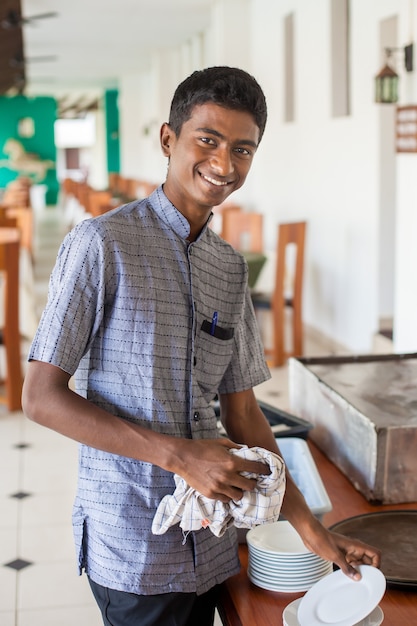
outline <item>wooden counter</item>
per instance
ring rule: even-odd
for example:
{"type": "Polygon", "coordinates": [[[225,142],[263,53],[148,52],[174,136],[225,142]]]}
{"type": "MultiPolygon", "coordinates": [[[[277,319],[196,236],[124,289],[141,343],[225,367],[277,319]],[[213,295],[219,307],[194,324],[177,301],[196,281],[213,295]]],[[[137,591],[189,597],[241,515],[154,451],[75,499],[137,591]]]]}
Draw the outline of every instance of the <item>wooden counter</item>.
{"type": "MultiPolygon", "coordinates": [[[[247,561],[247,545],[240,545],[240,555],[242,569],[239,574],[231,578],[223,585],[221,599],[218,609],[224,626],[281,626],[283,609],[294,600],[305,593],[288,594],[264,590],[252,584],[246,575],[247,561]]],[[[327,527],[341,520],[360,514],[386,510],[406,510],[417,509],[417,503],[380,506],[372,505],[354,488],[350,482],[313,444],[309,442],[311,451],[333,506],[332,511],[324,515],[323,523],[327,527]]],[[[417,592],[412,590],[401,591],[388,588],[380,604],[385,616],[383,626],[393,626],[417,624],[417,592]]]]}

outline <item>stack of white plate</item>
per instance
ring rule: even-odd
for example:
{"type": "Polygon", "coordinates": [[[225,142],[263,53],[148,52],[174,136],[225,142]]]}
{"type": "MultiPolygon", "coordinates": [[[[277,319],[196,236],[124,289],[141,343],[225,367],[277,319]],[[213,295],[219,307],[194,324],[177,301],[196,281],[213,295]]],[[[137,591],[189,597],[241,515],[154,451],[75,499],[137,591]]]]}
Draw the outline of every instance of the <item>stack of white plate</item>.
{"type": "Polygon", "coordinates": [[[288,521],[279,521],[274,523],[259,526],[250,530],[246,536],[249,560],[248,565],[248,577],[256,585],[267,590],[291,593],[306,591],[321,579],[333,571],[333,564],[325,560],[311,552],[306,548],[299,535],[288,521]]]}

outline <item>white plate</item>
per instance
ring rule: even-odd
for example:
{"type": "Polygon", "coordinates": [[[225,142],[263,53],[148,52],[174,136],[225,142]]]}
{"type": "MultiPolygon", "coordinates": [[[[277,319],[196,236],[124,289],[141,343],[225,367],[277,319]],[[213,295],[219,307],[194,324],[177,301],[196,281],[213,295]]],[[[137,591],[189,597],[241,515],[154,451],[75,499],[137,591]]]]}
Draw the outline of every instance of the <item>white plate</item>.
{"type": "MultiPolygon", "coordinates": [[[[292,602],[284,609],[282,617],[284,626],[300,626],[297,616],[298,608],[302,598],[298,598],[292,602]]],[[[374,610],[366,617],[354,626],[379,626],[383,623],[384,615],[382,609],[377,605],[374,610]]]]}
{"type": "Polygon", "coordinates": [[[271,575],[285,577],[289,579],[304,577],[314,576],[324,571],[328,572],[333,570],[333,564],[329,562],[324,562],[314,568],[300,568],[296,570],[287,570],[287,569],[274,566],[266,566],[250,558],[249,561],[249,565],[252,569],[260,572],[266,575],[271,575]]]}
{"type": "MultiPolygon", "coordinates": [[[[317,555],[312,552],[295,552],[291,551],[286,553],[277,551],[276,549],[274,550],[261,543],[257,544],[257,538],[253,538],[249,537],[249,541],[251,541],[254,543],[248,543],[252,550],[254,550],[263,556],[264,558],[273,560],[278,559],[281,561],[286,561],[290,562],[295,561],[307,561],[315,557],[317,558],[317,555]]],[[[298,545],[299,548],[304,549],[299,543],[298,545]]]]}
{"type": "Polygon", "coordinates": [[[307,572],[301,571],[296,574],[290,574],[284,571],[271,569],[267,569],[260,567],[253,563],[249,563],[249,566],[253,572],[255,572],[261,576],[270,577],[276,579],[281,579],[289,581],[311,579],[318,580],[321,576],[332,572],[333,568],[332,564],[328,564],[319,569],[307,572]]]}
{"type": "Polygon", "coordinates": [[[362,620],[357,626],[380,626],[384,619],[384,614],[381,608],[378,605],[372,612],[372,613],[362,620]]]}
{"type": "Polygon", "coordinates": [[[303,598],[298,598],[285,607],[282,615],[283,619],[284,626],[299,626],[299,622],[297,617],[297,613],[299,605],[302,599],[303,598]]]}
{"type": "Polygon", "coordinates": [[[271,582],[267,582],[261,581],[255,577],[253,577],[248,571],[248,577],[251,582],[258,587],[266,590],[284,593],[298,593],[305,592],[312,588],[312,584],[299,584],[292,586],[286,586],[278,584],[274,584],[271,582]]]}
{"type": "Polygon", "coordinates": [[[274,561],[271,561],[261,558],[256,554],[249,551],[249,562],[264,569],[272,569],[296,575],[300,572],[314,571],[323,567],[329,563],[323,559],[317,559],[315,562],[285,563],[278,560],[274,561]]]}
{"type": "Polygon", "coordinates": [[[249,571],[252,577],[255,577],[261,581],[269,582],[272,584],[279,584],[285,586],[294,586],[300,584],[308,584],[311,586],[317,582],[322,578],[332,572],[330,568],[309,576],[300,576],[296,578],[289,579],[288,577],[280,575],[260,572],[261,571],[249,567],[249,571]]]}
{"type": "Polygon", "coordinates": [[[315,554],[311,553],[303,556],[297,555],[284,556],[276,553],[270,553],[259,550],[248,544],[248,550],[250,554],[265,562],[276,563],[291,567],[298,567],[304,565],[313,565],[318,562],[322,562],[324,559],[315,554]]]}
{"type": "Polygon", "coordinates": [[[372,612],[383,596],[386,588],[386,580],[381,571],[371,566],[363,565],[359,566],[362,577],[360,581],[353,581],[339,570],[321,580],[312,587],[301,600],[298,611],[298,619],[301,626],[351,626],[362,620],[372,612]]]}
{"type": "Polygon", "coordinates": [[[269,524],[260,525],[252,529],[247,533],[246,538],[247,543],[262,551],[272,553],[299,555],[312,554],[305,546],[297,532],[289,522],[285,520],[269,524]]]}

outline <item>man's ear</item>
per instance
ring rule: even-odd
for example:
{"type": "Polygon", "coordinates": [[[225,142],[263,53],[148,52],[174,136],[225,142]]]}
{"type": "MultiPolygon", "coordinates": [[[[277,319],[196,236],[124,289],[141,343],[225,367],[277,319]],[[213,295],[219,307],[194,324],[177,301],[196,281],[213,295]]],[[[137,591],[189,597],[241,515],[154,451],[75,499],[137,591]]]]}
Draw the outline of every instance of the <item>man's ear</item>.
{"type": "Polygon", "coordinates": [[[160,140],[161,146],[164,156],[170,157],[171,153],[171,143],[174,139],[175,135],[168,123],[164,123],[161,128],[160,133],[160,140]]]}

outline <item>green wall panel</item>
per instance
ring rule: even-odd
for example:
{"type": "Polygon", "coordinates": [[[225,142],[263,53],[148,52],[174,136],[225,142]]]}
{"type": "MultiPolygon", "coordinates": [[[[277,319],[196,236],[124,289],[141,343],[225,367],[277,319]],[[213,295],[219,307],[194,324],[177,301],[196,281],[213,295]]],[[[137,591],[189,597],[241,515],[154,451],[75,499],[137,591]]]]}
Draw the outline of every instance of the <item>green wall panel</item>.
{"type": "Polygon", "coordinates": [[[106,130],[107,163],[107,168],[108,172],[120,173],[120,156],[119,133],[119,121],[118,98],[118,90],[107,90],[105,93],[106,130]]]}
{"type": "MultiPolygon", "coordinates": [[[[57,115],[57,105],[55,99],[51,97],[40,97],[28,98],[24,96],[7,97],[7,95],[0,98],[0,163],[0,188],[4,188],[7,184],[18,176],[19,172],[4,166],[4,160],[8,160],[8,156],[3,149],[7,140],[12,137],[22,144],[26,152],[35,154],[41,159],[56,162],[56,151],[54,139],[54,125],[57,115]],[[34,136],[28,137],[19,135],[19,121],[25,118],[32,118],[34,126],[34,136]]],[[[51,205],[56,203],[59,186],[56,176],[56,171],[54,167],[48,170],[45,179],[39,182],[47,185],[46,203],[51,205]]]]}

